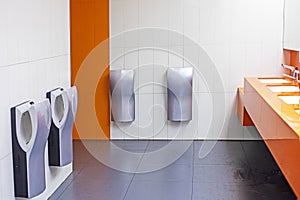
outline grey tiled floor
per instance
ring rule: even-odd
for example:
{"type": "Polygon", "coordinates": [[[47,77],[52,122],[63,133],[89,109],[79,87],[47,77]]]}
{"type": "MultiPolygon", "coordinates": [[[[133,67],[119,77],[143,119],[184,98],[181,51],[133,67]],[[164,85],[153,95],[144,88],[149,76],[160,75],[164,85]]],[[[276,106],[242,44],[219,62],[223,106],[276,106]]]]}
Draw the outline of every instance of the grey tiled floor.
{"type": "MultiPolygon", "coordinates": [[[[257,199],[296,199],[292,191],[266,147],[263,141],[218,141],[210,153],[202,159],[199,158],[199,149],[203,145],[203,141],[194,141],[185,153],[180,158],[170,165],[162,169],[153,172],[145,173],[127,173],[112,169],[106,166],[93,157],[85,148],[81,141],[74,141],[74,171],[68,178],[50,198],[50,200],[146,200],[182,200],[223,199],[233,200],[236,199],[248,200],[257,199]]],[[[145,154],[158,150],[168,144],[168,141],[116,141],[112,142],[106,141],[101,141],[91,145],[95,147],[95,151],[105,152],[109,160],[114,161],[120,158],[126,169],[128,165],[127,158],[117,157],[112,153],[117,146],[127,151],[139,153],[143,155],[132,160],[133,169],[138,169],[142,166],[158,167],[165,160],[157,159],[146,160],[145,154]],[[136,161],[138,165],[133,165],[136,161]]],[[[181,145],[180,140],[177,145],[181,145]]]]}

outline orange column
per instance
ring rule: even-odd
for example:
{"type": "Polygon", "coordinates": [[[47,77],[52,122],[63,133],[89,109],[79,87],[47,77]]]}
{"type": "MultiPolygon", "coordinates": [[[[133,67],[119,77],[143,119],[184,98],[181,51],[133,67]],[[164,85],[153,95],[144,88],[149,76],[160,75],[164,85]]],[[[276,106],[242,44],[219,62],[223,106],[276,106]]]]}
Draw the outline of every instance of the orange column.
{"type": "MultiPolygon", "coordinates": [[[[74,84],[77,73],[83,61],[94,48],[99,44],[109,38],[109,0],[70,0],[71,26],[71,78],[72,84],[74,84]]],[[[109,70],[108,66],[105,72],[100,79],[95,96],[96,103],[95,108],[98,120],[105,135],[94,136],[98,133],[86,133],[86,135],[81,133],[81,139],[109,139],[110,133],[109,125],[110,121],[109,116],[109,70]]],[[[73,136],[74,140],[79,138],[76,128],[74,129],[73,136]]],[[[102,55],[108,58],[109,54],[109,48],[107,48],[107,55],[102,55]]],[[[79,106],[85,106],[79,100],[79,106]]]]}

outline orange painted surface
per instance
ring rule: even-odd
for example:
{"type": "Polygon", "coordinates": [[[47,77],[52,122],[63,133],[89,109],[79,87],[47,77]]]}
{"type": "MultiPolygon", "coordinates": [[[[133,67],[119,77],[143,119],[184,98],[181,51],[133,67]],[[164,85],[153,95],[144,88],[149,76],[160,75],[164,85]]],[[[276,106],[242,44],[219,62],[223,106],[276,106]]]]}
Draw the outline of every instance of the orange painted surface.
{"type": "Polygon", "coordinates": [[[244,98],[244,88],[238,88],[238,106],[237,111],[238,109],[238,115],[243,126],[254,126],[254,124],[247,111],[244,106],[243,100],[244,98]]]}
{"type": "Polygon", "coordinates": [[[300,68],[299,56],[299,52],[297,51],[290,50],[284,49],[283,52],[284,64],[290,65],[293,66],[300,68]]]}
{"type": "Polygon", "coordinates": [[[277,163],[291,186],[297,197],[300,197],[300,172],[299,168],[300,160],[300,115],[295,112],[295,109],[300,107],[298,105],[286,104],[278,98],[278,95],[283,95],[283,93],[275,93],[267,88],[268,84],[263,84],[256,78],[245,78],[244,100],[244,104],[249,114],[277,163]]]}
{"type": "MultiPolygon", "coordinates": [[[[84,60],[97,45],[103,41],[109,38],[109,0],[70,0],[71,26],[71,75],[72,85],[74,83],[79,69],[84,60]]],[[[109,115],[109,79],[108,81],[109,73],[108,69],[106,74],[105,72],[100,79],[95,96],[96,101],[95,108],[98,120],[105,135],[97,135],[97,133],[88,133],[80,134],[81,139],[109,139],[110,132],[109,125],[110,120],[109,115]]],[[[80,100],[81,99],[80,94],[83,93],[79,89],[79,107],[86,106],[80,100]]],[[[74,139],[78,139],[79,137],[76,129],[74,129],[73,136],[74,139]]],[[[109,48],[107,45],[107,54],[103,55],[104,59],[107,59],[109,54],[109,48]]],[[[90,88],[80,88],[87,90],[90,88]]]]}

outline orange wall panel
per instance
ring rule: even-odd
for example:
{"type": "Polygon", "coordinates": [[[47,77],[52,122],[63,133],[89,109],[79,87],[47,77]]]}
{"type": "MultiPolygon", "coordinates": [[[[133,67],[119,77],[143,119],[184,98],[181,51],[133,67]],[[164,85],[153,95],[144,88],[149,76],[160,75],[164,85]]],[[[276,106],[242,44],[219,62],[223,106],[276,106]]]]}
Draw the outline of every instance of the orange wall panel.
{"type": "MultiPolygon", "coordinates": [[[[70,0],[71,26],[71,76],[72,84],[75,83],[76,76],[81,65],[90,52],[100,43],[108,39],[109,37],[109,0],[70,0]]],[[[109,139],[110,132],[109,131],[110,114],[109,95],[109,67],[107,67],[106,72],[98,79],[100,80],[97,87],[95,98],[96,101],[95,108],[98,121],[105,135],[103,137],[97,133],[80,133],[81,139],[109,139]]],[[[74,129],[73,136],[74,140],[79,138],[79,136],[76,129],[74,129]]],[[[105,59],[109,59],[109,48],[107,45],[107,55],[102,55],[105,59]]],[[[78,91],[79,95],[79,106],[86,106],[80,102],[80,91],[78,91]]]]}
{"type": "Polygon", "coordinates": [[[293,66],[300,68],[299,55],[299,51],[296,51],[285,49],[283,51],[284,64],[290,65],[293,66]]]}

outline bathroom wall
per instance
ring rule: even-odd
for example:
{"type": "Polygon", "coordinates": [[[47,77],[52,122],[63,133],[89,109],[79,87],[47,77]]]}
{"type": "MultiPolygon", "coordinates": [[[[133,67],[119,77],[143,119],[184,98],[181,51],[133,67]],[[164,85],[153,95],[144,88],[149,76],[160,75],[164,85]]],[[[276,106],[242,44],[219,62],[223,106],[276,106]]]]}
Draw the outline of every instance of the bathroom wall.
{"type": "MultiPolygon", "coordinates": [[[[136,50],[131,53],[126,52],[137,44],[138,36],[129,38],[123,37],[123,41],[118,45],[118,41],[111,39],[111,69],[134,69],[135,73],[136,101],[136,119],[134,123],[124,124],[111,123],[111,139],[172,139],[180,127],[178,139],[193,139],[193,131],[196,131],[196,139],[260,139],[255,127],[242,127],[236,114],[237,96],[237,88],[243,86],[243,76],[272,76],[281,74],[280,67],[282,60],[283,0],[274,1],[270,0],[167,0],[110,0],[110,35],[114,36],[125,31],[140,28],[153,27],[172,30],[192,39],[205,50],[214,63],[220,75],[224,85],[225,105],[226,110],[224,128],[220,136],[215,130],[206,135],[212,116],[212,103],[221,104],[218,100],[218,92],[202,90],[201,85],[208,79],[212,80],[213,76],[201,78],[198,74],[194,74],[193,90],[194,104],[198,109],[197,113],[193,112],[193,120],[189,123],[177,124],[166,121],[166,89],[162,87],[156,88],[157,83],[166,86],[165,74],[168,67],[187,67],[188,65],[183,59],[170,53],[153,50],[136,50]]],[[[183,37],[175,39],[168,33],[160,44],[163,49],[175,50],[183,55],[187,54],[183,37]]],[[[212,123],[212,127],[217,125],[212,123]]]]}
{"type": "MultiPolygon", "coordinates": [[[[66,88],[70,86],[70,70],[69,25],[69,0],[46,0],[42,1],[30,0],[25,1],[19,0],[10,0],[8,1],[0,1],[0,87],[1,91],[0,118],[0,134],[1,138],[0,143],[0,199],[10,200],[14,198],[12,156],[11,140],[10,117],[10,108],[27,100],[32,100],[37,102],[45,98],[45,92],[60,86],[66,88]]],[[[47,191],[38,199],[46,199],[71,171],[73,166],[69,166],[63,169],[51,170],[47,167],[47,191]]]]}

